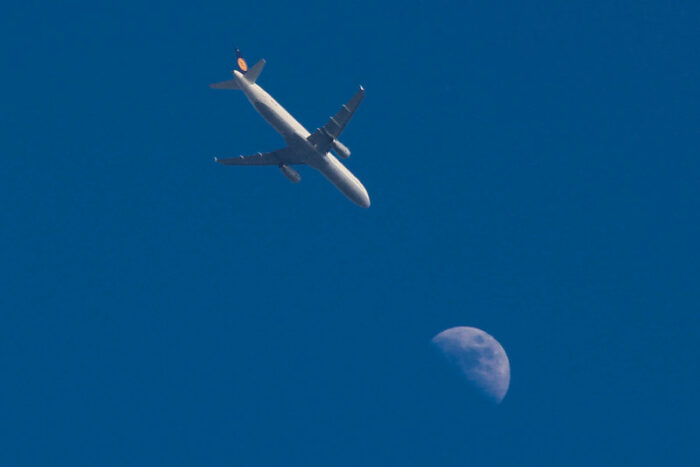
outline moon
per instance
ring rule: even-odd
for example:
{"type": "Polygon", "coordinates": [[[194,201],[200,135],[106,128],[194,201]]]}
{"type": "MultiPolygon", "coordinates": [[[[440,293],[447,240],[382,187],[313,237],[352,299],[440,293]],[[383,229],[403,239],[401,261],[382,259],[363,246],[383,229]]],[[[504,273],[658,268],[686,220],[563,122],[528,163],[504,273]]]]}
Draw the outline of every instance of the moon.
{"type": "Polygon", "coordinates": [[[496,403],[500,403],[508,391],[510,380],[510,364],[505,351],[498,341],[490,335],[482,330],[472,327],[460,326],[447,329],[433,337],[432,342],[451,363],[455,364],[470,383],[481,393],[496,403]]]}

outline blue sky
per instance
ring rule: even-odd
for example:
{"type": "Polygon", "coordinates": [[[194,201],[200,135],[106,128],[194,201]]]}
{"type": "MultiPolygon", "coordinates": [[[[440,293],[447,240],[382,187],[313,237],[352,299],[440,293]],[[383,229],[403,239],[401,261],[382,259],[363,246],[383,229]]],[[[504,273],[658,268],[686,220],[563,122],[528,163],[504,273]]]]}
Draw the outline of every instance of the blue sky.
{"type": "Polygon", "coordinates": [[[22,2],[5,7],[0,23],[2,55],[0,213],[0,410],[3,416],[0,463],[10,466],[53,465],[690,465],[698,456],[698,215],[698,55],[700,8],[691,2],[406,2],[284,4],[273,2],[168,3],[22,2]],[[301,168],[302,182],[293,186],[277,169],[218,167],[211,158],[277,149],[284,143],[239,93],[210,91],[207,84],[229,78],[237,45],[251,62],[264,57],[268,63],[258,82],[310,129],[320,126],[363,84],[368,95],[342,137],[353,153],[346,165],[363,181],[373,201],[369,211],[354,206],[313,170],[301,168]],[[509,354],[512,371],[510,392],[498,407],[475,396],[429,346],[433,334],[457,325],[480,327],[498,339],[509,354]]]}

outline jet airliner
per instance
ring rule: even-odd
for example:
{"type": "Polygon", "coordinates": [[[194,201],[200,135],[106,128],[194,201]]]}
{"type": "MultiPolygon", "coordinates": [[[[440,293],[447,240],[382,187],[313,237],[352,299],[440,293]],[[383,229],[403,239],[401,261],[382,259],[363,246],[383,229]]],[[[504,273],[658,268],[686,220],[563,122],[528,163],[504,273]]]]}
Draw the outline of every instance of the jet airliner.
{"type": "Polygon", "coordinates": [[[297,184],[301,179],[300,174],[290,166],[306,164],[319,171],[347,197],[359,206],[366,208],[370,206],[370,198],[364,186],[330,151],[332,150],[340,157],[344,159],[350,156],[350,151],[338,138],[357,109],[365,94],[363,87],[322,127],[311,133],[306,129],[283,107],[255,82],[259,76],[266,62],[263,58],[249,69],[238,48],[236,49],[238,69],[233,71],[233,79],[209,85],[214,89],[232,89],[241,90],[261,116],[283,137],[288,146],[271,152],[221,159],[215,157],[215,161],[225,165],[243,166],[256,165],[277,165],[288,179],[297,184]]]}

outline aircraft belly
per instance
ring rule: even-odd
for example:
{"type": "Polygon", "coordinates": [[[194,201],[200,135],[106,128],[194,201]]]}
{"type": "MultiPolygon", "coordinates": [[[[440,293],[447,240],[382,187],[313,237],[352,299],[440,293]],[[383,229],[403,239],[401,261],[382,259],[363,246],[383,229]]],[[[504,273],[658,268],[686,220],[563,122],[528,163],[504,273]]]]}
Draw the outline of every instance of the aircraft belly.
{"type": "Polygon", "coordinates": [[[253,104],[262,117],[276,130],[283,135],[291,133],[292,131],[291,125],[283,117],[280,113],[274,111],[271,107],[264,103],[258,101],[253,104]]]}

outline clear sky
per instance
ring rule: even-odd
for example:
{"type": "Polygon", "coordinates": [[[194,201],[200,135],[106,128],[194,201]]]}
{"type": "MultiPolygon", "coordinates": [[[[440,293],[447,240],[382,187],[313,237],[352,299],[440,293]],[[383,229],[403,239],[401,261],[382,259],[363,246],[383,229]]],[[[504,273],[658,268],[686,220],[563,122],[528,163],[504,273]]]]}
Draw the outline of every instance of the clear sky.
{"type": "Polygon", "coordinates": [[[389,465],[691,465],[698,459],[700,259],[698,206],[700,3],[633,1],[455,2],[369,2],[10,2],[0,16],[0,155],[0,415],[0,464],[5,466],[244,465],[326,466],[389,465]],[[238,92],[212,91],[207,84],[229,78],[237,45],[252,63],[263,57],[269,61],[258,82],[311,131],[321,125],[363,84],[368,94],[341,139],[354,152],[347,164],[369,190],[373,206],[365,211],[347,200],[317,172],[301,167],[302,183],[293,186],[276,168],[236,168],[217,165],[211,159],[277,149],[284,143],[238,92]],[[476,396],[430,346],[432,336],[451,326],[477,326],[497,338],[508,353],[512,371],[510,391],[498,407],[476,396]]]}

